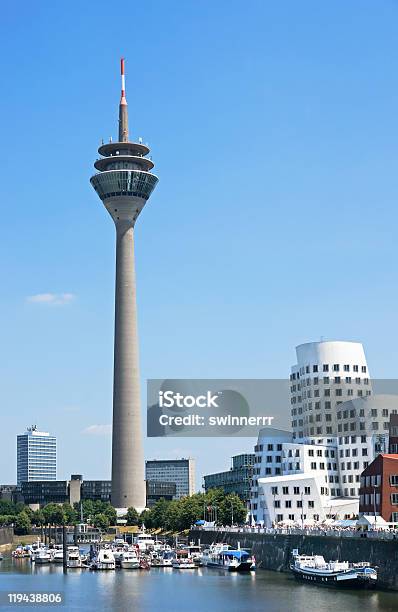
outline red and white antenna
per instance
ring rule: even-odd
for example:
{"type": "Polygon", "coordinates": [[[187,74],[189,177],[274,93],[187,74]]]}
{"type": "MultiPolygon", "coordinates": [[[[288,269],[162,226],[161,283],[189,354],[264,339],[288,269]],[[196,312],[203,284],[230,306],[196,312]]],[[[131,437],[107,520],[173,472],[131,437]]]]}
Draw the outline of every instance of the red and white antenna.
{"type": "Polygon", "coordinates": [[[125,95],[125,72],[124,65],[125,61],[124,58],[121,58],[121,99],[120,103],[123,104],[127,104],[126,98],[125,95]]]}

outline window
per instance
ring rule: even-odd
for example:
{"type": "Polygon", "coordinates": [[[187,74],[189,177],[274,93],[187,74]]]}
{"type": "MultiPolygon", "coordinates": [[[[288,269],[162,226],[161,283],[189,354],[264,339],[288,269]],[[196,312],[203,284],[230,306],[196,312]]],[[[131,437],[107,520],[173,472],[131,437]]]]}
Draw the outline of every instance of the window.
{"type": "Polygon", "coordinates": [[[317,456],[322,457],[322,449],[317,449],[317,456]]]}
{"type": "Polygon", "coordinates": [[[316,470],[317,469],[317,465],[316,462],[311,462],[311,469],[312,469],[316,470]]]}
{"type": "Polygon", "coordinates": [[[330,389],[324,389],[324,395],[325,397],[329,397],[330,395],[330,389]]]}
{"type": "Polygon", "coordinates": [[[310,508],[314,508],[315,506],[315,504],[313,500],[309,500],[308,503],[308,507],[310,508]]]}
{"type": "Polygon", "coordinates": [[[267,449],[269,451],[273,451],[273,444],[268,444],[267,449]]]}
{"type": "Polygon", "coordinates": [[[390,475],[390,482],[391,486],[398,486],[398,474],[394,474],[396,475],[390,475]]]}
{"type": "Polygon", "coordinates": [[[361,369],[362,373],[366,373],[367,368],[365,367],[367,366],[362,366],[361,369]]]}
{"type": "Polygon", "coordinates": [[[282,487],[283,496],[284,495],[288,495],[289,493],[289,488],[286,486],[282,487]]]}
{"type": "Polygon", "coordinates": [[[313,458],[314,454],[314,450],[313,449],[309,449],[308,452],[308,456],[312,456],[313,458]]]}
{"type": "Polygon", "coordinates": [[[349,372],[350,370],[350,366],[347,364],[344,365],[344,370],[345,372],[349,372]]]}
{"type": "Polygon", "coordinates": [[[328,378],[330,377],[323,377],[323,383],[325,384],[329,384],[330,379],[328,378]]]}
{"type": "Polygon", "coordinates": [[[368,452],[367,454],[367,449],[368,448],[364,447],[362,449],[362,456],[367,456],[368,452]]]}
{"type": "Polygon", "coordinates": [[[302,508],[303,506],[302,500],[297,500],[296,504],[297,506],[297,508],[302,508]]]}
{"type": "Polygon", "coordinates": [[[349,376],[345,378],[345,382],[348,384],[351,384],[351,377],[349,376]]]}
{"type": "Polygon", "coordinates": [[[278,488],[277,486],[273,486],[272,488],[271,486],[271,491],[272,495],[278,495],[278,488]]]}
{"type": "Polygon", "coordinates": [[[356,372],[360,371],[359,370],[359,369],[358,365],[354,365],[353,367],[353,371],[356,372]]]}
{"type": "Polygon", "coordinates": [[[276,508],[280,508],[280,500],[274,500],[274,507],[276,508]]]}
{"type": "Polygon", "coordinates": [[[285,507],[287,508],[291,508],[292,504],[291,500],[286,500],[285,503],[285,507]]]}
{"type": "Polygon", "coordinates": [[[313,365],[313,373],[317,373],[318,371],[318,365],[313,365]]]}
{"type": "Polygon", "coordinates": [[[335,390],[335,395],[338,396],[342,396],[342,390],[343,389],[339,388],[335,390]]]}
{"type": "Polygon", "coordinates": [[[299,495],[300,491],[299,492],[299,487],[295,486],[294,489],[294,493],[295,495],[299,495]]]}
{"type": "Polygon", "coordinates": [[[309,486],[306,486],[304,490],[304,492],[306,495],[310,495],[311,489],[309,486]]]}
{"type": "Polygon", "coordinates": [[[328,372],[329,370],[329,365],[327,364],[323,364],[323,372],[328,372]]]}
{"type": "Polygon", "coordinates": [[[339,364],[334,364],[333,366],[333,370],[334,372],[338,372],[339,370],[339,364]]]}

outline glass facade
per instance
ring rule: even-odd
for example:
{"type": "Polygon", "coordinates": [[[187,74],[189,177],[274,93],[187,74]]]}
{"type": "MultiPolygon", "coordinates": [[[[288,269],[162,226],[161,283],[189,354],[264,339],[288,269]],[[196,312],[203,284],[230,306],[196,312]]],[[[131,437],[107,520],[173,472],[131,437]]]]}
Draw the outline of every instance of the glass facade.
{"type": "Polygon", "coordinates": [[[175,460],[150,460],[146,461],[146,480],[155,482],[174,483],[176,488],[173,499],[179,499],[185,496],[194,494],[194,463],[193,459],[177,459],[175,460]]]}
{"type": "Polygon", "coordinates": [[[56,480],[57,456],[57,444],[56,437],[50,435],[46,432],[39,432],[35,426],[27,429],[26,433],[17,436],[17,485],[20,489],[23,482],[38,481],[51,481],[56,480]]]}
{"type": "Polygon", "coordinates": [[[225,494],[235,493],[244,501],[250,500],[250,483],[253,472],[253,468],[255,461],[255,453],[247,453],[232,457],[232,468],[228,471],[206,475],[204,476],[205,488],[206,492],[214,488],[222,488],[225,494]]]}
{"type": "Polygon", "coordinates": [[[144,199],[148,199],[158,181],[156,176],[147,172],[136,170],[120,170],[116,171],[103,172],[95,175],[90,179],[93,186],[101,200],[112,197],[119,196],[136,196],[144,199]]]}

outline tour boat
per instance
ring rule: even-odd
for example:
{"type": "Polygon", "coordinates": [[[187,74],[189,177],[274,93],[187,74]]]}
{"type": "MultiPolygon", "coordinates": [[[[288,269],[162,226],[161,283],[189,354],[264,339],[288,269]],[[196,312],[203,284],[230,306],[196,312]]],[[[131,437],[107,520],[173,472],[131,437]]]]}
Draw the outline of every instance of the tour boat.
{"type": "Polygon", "coordinates": [[[212,544],[208,550],[204,551],[201,560],[203,565],[210,567],[215,567],[219,569],[225,569],[229,571],[244,572],[254,571],[256,568],[254,557],[250,556],[249,552],[239,547],[233,550],[229,544],[212,544]]]}
{"type": "Polygon", "coordinates": [[[323,556],[319,555],[300,555],[297,549],[292,550],[293,561],[290,565],[290,568],[296,578],[306,582],[320,584],[325,586],[365,588],[375,588],[377,581],[377,570],[367,562],[350,563],[346,561],[332,561],[326,562],[323,556]]]}

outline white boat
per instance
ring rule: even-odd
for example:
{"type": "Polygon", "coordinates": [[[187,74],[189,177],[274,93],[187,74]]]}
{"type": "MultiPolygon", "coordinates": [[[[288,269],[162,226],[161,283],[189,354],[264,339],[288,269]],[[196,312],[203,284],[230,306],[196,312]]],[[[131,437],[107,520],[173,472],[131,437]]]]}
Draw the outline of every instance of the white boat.
{"type": "Polygon", "coordinates": [[[114,555],[111,549],[107,548],[101,548],[98,552],[97,558],[93,563],[92,568],[98,570],[115,570],[115,560],[114,555]]]}
{"type": "Polygon", "coordinates": [[[144,531],[136,534],[133,539],[133,544],[138,547],[140,552],[146,552],[154,549],[155,545],[155,541],[152,536],[148,534],[144,531]]]}
{"type": "Polygon", "coordinates": [[[181,556],[174,558],[172,561],[172,565],[173,569],[183,570],[184,569],[198,569],[198,566],[190,556],[181,556]]]}
{"type": "Polygon", "coordinates": [[[54,563],[63,563],[63,546],[61,545],[56,545],[54,549],[51,550],[51,561],[54,563]]]}
{"type": "Polygon", "coordinates": [[[129,548],[129,549],[121,551],[115,552],[114,551],[115,563],[123,569],[137,569],[140,567],[140,563],[139,558],[135,550],[129,548]]]}
{"type": "Polygon", "coordinates": [[[254,571],[256,568],[254,557],[251,557],[248,551],[241,549],[239,545],[237,549],[233,549],[229,544],[212,544],[208,550],[204,551],[201,561],[204,566],[211,567],[215,567],[220,569],[224,569],[229,571],[244,572],[254,571]]]}
{"type": "Polygon", "coordinates": [[[302,581],[336,587],[375,588],[377,581],[377,570],[367,562],[350,563],[346,561],[332,561],[326,562],[323,556],[319,555],[300,555],[297,549],[292,550],[293,561],[290,565],[290,569],[296,578],[302,581]]]}
{"type": "Polygon", "coordinates": [[[68,568],[81,568],[82,566],[82,561],[80,553],[80,550],[78,546],[69,546],[67,550],[67,564],[68,568]]]}
{"type": "Polygon", "coordinates": [[[52,556],[50,550],[45,547],[44,548],[40,548],[34,552],[32,557],[31,560],[36,564],[46,564],[51,562],[52,556]]]}

